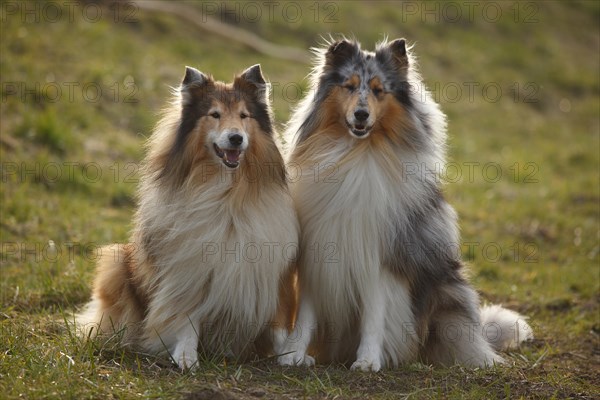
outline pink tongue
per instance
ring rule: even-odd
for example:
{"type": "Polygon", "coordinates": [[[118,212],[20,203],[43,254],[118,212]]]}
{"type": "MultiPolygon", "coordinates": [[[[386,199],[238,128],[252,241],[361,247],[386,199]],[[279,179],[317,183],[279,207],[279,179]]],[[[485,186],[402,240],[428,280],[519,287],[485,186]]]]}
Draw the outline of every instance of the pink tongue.
{"type": "Polygon", "coordinates": [[[229,162],[237,162],[239,161],[240,151],[238,150],[224,150],[225,155],[225,159],[229,162]]]}

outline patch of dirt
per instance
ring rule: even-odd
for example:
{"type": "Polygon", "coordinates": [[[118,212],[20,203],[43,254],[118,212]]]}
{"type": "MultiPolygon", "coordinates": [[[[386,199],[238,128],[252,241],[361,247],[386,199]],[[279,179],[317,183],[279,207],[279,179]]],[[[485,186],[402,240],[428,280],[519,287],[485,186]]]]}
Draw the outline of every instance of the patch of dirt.
{"type": "Polygon", "coordinates": [[[241,398],[228,391],[221,389],[215,388],[202,388],[186,394],[184,397],[185,400],[237,400],[241,398]]]}

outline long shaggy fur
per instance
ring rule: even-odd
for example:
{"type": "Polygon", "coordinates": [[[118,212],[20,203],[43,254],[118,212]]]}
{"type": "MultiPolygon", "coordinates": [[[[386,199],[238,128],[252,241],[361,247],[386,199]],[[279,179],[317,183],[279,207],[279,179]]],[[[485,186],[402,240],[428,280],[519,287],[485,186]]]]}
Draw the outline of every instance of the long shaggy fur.
{"type": "Polygon", "coordinates": [[[317,62],[311,76],[311,89],[294,114],[286,132],[286,141],[292,144],[287,156],[290,167],[297,173],[291,188],[301,227],[301,251],[299,261],[299,276],[301,291],[300,308],[295,332],[288,338],[280,364],[313,364],[315,355],[319,361],[353,362],[353,369],[376,370],[417,359],[445,365],[457,363],[474,366],[489,365],[503,360],[493,349],[515,344],[531,336],[531,330],[522,316],[498,307],[485,309],[480,316],[478,295],[468,282],[458,249],[460,240],[455,210],[443,199],[438,173],[445,160],[446,118],[426,90],[416,69],[415,62],[403,39],[379,43],[375,52],[362,51],[358,42],[345,40],[328,42],[325,48],[316,50],[317,62]],[[495,340],[486,338],[484,324],[497,324],[501,332],[495,340]],[[310,344],[312,356],[306,353],[310,344]]]}
{"type": "Polygon", "coordinates": [[[189,67],[171,108],[166,112],[150,140],[139,192],[135,225],[130,244],[106,247],[99,262],[92,299],[77,319],[77,325],[83,332],[102,333],[125,329],[125,341],[155,354],[168,353],[183,368],[193,366],[197,360],[197,351],[244,358],[253,350],[272,354],[277,341],[281,342],[292,323],[295,310],[294,265],[298,243],[298,224],[286,180],[283,161],[273,139],[272,120],[265,83],[258,65],[248,69],[231,84],[221,83],[189,67]]]}

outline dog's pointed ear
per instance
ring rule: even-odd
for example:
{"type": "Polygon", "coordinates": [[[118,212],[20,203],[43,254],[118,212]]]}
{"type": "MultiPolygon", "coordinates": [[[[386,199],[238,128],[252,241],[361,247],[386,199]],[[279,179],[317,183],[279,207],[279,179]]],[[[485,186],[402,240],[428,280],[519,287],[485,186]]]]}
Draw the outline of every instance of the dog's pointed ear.
{"type": "Polygon", "coordinates": [[[344,40],[337,41],[331,44],[327,50],[325,54],[325,64],[329,66],[335,66],[339,65],[343,62],[350,59],[357,52],[357,48],[356,44],[344,39],[344,40]]]}
{"type": "Polygon", "coordinates": [[[402,57],[406,57],[407,53],[406,48],[406,40],[403,38],[399,39],[396,39],[389,43],[388,46],[391,50],[395,57],[401,58],[402,57]]]}
{"type": "Polygon", "coordinates": [[[268,104],[267,97],[268,85],[262,73],[260,64],[255,64],[242,72],[238,79],[236,79],[236,84],[242,89],[253,94],[261,103],[268,104]]]}
{"type": "Polygon", "coordinates": [[[240,77],[248,82],[253,84],[256,86],[266,85],[266,82],[263,76],[260,64],[256,64],[243,71],[240,77]]]}
{"type": "Polygon", "coordinates": [[[180,91],[182,95],[184,104],[191,104],[195,102],[209,82],[212,82],[212,78],[209,76],[192,67],[186,66],[185,74],[181,84],[180,91]]]}
{"type": "Polygon", "coordinates": [[[403,37],[399,39],[396,39],[390,42],[387,46],[387,48],[391,55],[394,63],[398,68],[402,70],[407,68],[409,64],[406,46],[406,41],[403,37]]]}
{"type": "Polygon", "coordinates": [[[182,88],[190,87],[192,86],[196,87],[201,86],[206,83],[209,79],[209,77],[195,68],[186,66],[185,73],[182,83],[182,88]]]}
{"type": "Polygon", "coordinates": [[[273,131],[272,127],[273,123],[269,91],[271,86],[266,81],[261,70],[260,64],[256,64],[243,71],[234,81],[234,88],[240,90],[245,95],[250,97],[249,101],[245,101],[247,106],[253,119],[257,121],[263,131],[271,135],[273,131]]]}

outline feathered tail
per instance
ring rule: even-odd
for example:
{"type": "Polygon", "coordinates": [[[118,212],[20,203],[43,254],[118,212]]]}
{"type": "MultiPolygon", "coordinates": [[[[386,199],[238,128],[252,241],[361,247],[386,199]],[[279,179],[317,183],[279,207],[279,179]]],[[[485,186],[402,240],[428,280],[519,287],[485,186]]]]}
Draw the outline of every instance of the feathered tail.
{"type": "Polygon", "coordinates": [[[527,322],[525,317],[515,312],[498,305],[489,305],[481,308],[480,315],[484,338],[488,341],[496,351],[500,351],[510,349],[517,348],[521,342],[533,338],[533,330],[527,322]]]}

